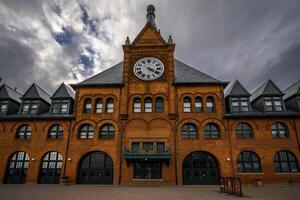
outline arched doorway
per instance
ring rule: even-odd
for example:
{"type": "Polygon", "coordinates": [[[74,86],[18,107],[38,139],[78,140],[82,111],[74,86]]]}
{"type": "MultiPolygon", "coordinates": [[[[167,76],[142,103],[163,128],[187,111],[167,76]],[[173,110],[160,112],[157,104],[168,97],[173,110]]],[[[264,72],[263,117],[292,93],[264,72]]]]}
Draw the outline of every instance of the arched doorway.
{"type": "Polygon", "coordinates": [[[7,166],[6,176],[5,179],[4,183],[9,184],[24,184],[26,180],[27,173],[29,164],[29,157],[27,153],[25,152],[15,152],[11,157],[7,166]]]}
{"type": "Polygon", "coordinates": [[[110,156],[104,152],[96,151],[97,152],[92,152],[85,154],[79,162],[78,171],[77,183],[80,184],[112,184],[113,182],[113,162],[110,156]]]}
{"type": "Polygon", "coordinates": [[[190,185],[197,185],[214,184],[218,184],[219,178],[219,169],[217,160],[210,154],[206,152],[200,151],[196,151],[198,152],[193,152],[186,156],[184,160],[182,165],[183,175],[183,184],[190,185]]]}
{"type": "Polygon", "coordinates": [[[58,184],[60,180],[61,171],[62,165],[62,155],[58,152],[48,152],[43,158],[41,165],[39,177],[39,182],[37,183],[44,184],[58,184]]]}

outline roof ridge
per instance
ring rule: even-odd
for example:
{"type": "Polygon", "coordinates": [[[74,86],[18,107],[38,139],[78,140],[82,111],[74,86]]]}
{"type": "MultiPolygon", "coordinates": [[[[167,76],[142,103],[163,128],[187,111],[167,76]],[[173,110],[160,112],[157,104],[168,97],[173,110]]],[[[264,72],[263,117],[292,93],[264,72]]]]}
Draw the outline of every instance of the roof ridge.
{"type": "Polygon", "coordinates": [[[24,95],[20,92],[16,90],[11,86],[5,83],[3,83],[1,87],[5,87],[6,86],[7,87],[13,91],[19,94],[20,94],[20,96],[24,95]]]}
{"type": "MultiPolygon", "coordinates": [[[[289,86],[285,89],[282,91],[284,92],[292,87],[297,84],[300,84],[300,80],[299,80],[295,82],[289,86]]],[[[300,89],[300,86],[299,87],[300,89]]]]}

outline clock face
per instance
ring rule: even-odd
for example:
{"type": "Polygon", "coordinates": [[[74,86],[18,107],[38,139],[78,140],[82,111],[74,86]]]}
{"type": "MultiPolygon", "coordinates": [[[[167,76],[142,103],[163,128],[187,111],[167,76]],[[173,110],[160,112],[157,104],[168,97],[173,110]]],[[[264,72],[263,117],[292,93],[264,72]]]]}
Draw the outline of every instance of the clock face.
{"type": "Polygon", "coordinates": [[[164,70],[164,66],[161,61],[155,58],[151,57],[146,57],[141,59],[136,62],[133,68],[134,73],[139,79],[148,81],[157,79],[158,78],[163,74],[164,70]]]}

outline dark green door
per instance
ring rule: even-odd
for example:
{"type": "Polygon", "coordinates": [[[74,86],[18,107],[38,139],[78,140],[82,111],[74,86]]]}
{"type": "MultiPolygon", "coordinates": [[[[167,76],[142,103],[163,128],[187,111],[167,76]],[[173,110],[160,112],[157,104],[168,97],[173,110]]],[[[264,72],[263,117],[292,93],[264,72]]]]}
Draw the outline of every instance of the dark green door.
{"type": "Polygon", "coordinates": [[[62,165],[62,157],[60,153],[56,152],[48,152],[43,158],[43,160],[41,166],[39,178],[39,183],[42,184],[58,184],[60,180],[61,171],[62,165]]]}
{"type": "Polygon", "coordinates": [[[113,182],[113,162],[110,156],[103,152],[93,152],[86,154],[81,160],[78,168],[78,172],[77,183],[82,184],[112,184],[113,182]]]}
{"type": "Polygon", "coordinates": [[[183,171],[183,184],[192,185],[199,185],[214,184],[218,184],[219,176],[219,171],[218,164],[215,158],[208,153],[206,152],[194,152],[190,154],[184,159],[182,167],[183,171]]]}

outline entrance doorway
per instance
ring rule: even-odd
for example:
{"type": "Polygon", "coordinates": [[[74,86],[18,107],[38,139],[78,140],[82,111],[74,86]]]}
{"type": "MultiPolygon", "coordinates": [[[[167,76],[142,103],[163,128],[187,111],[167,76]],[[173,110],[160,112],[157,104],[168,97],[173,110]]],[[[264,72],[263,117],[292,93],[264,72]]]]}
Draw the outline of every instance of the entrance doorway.
{"type": "Polygon", "coordinates": [[[199,185],[214,184],[218,184],[219,178],[219,169],[217,160],[210,154],[206,152],[198,151],[196,152],[191,153],[184,159],[182,167],[183,173],[183,184],[190,185],[199,185]]]}
{"type": "Polygon", "coordinates": [[[161,167],[161,162],[147,161],[138,161],[134,162],[134,179],[160,179],[162,178],[161,167]]]}
{"type": "Polygon", "coordinates": [[[25,152],[15,152],[10,159],[9,163],[8,163],[6,175],[4,183],[9,184],[24,184],[26,180],[27,170],[28,172],[29,161],[29,157],[27,153],[25,152]]]}
{"type": "Polygon", "coordinates": [[[83,156],[79,164],[78,171],[77,183],[82,184],[112,184],[113,182],[113,162],[110,156],[107,154],[103,152],[98,151],[96,152],[92,152],[87,154],[83,156]]]}
{"type": "Polygon", "coordinates": [[[41,166],[39,178],[39,184],[57,184],[60,182],[60,178],[62,165],[62,155],[58,152],[48,152],[43,158],[43,160],[41,166]]]}

